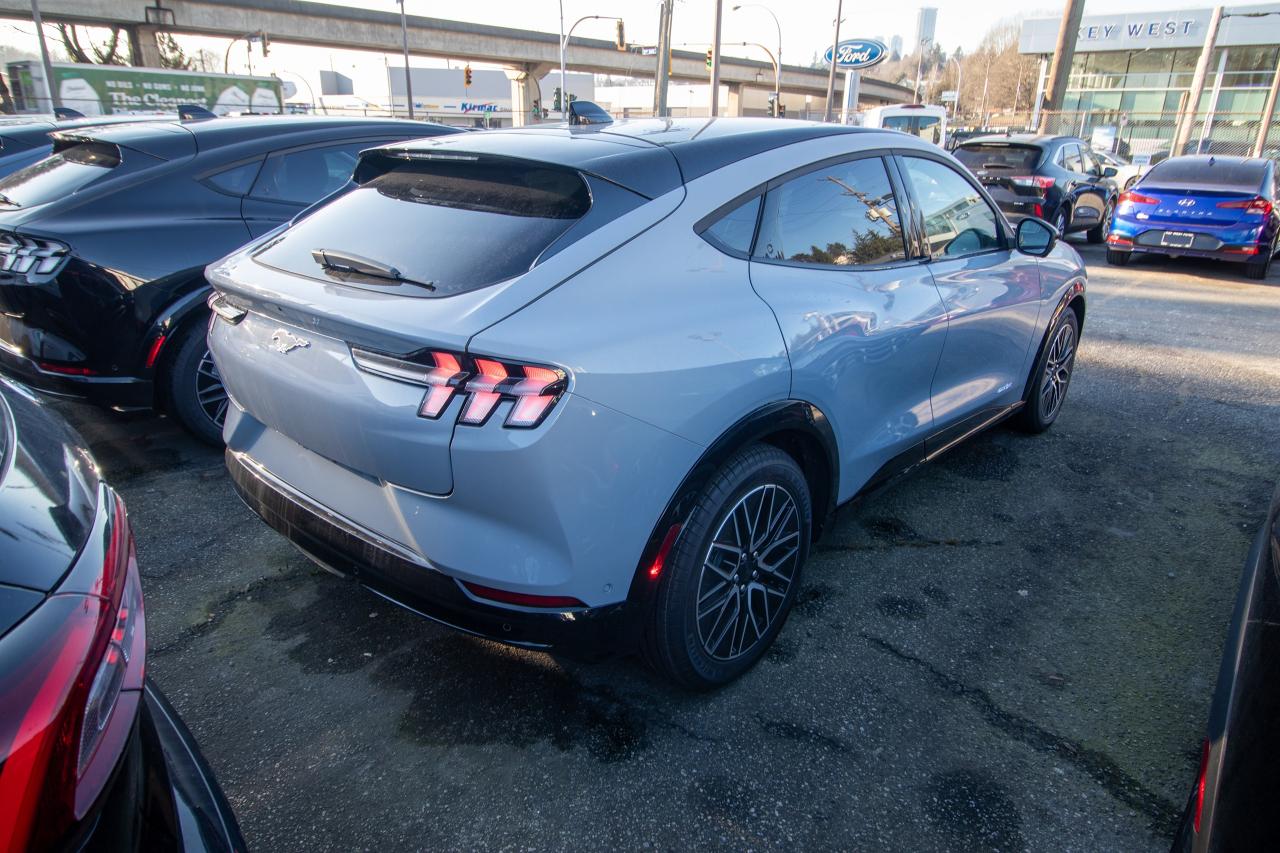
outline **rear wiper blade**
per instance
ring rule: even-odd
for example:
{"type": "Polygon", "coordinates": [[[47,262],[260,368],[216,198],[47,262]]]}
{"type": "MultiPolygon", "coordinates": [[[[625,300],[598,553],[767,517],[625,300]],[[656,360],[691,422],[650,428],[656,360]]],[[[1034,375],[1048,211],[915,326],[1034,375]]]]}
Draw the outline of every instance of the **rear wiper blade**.
{"type": "Polygon", "coordinates": [[[434,291],[436,287],[433,282],[422,282],[405,277],[395,268],[389,265],[353,254],[330,249],[321,249],[312,250],[312,258],[323,268],[335,273],[382,280],[416,286],[434,291]]]}
{"type": "Polygon", "coordinates": [[[21,206],[6,195],[0,193],[0,204],[2,204],[14,207],[19,207],[21,206]]]}

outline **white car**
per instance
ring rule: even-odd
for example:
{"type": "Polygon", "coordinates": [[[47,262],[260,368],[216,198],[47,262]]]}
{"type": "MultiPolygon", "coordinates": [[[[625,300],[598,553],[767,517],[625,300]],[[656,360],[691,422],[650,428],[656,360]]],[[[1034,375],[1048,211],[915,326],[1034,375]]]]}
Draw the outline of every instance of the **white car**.
{"type": "MultiPolygon", "coordinates": [[[[1146,162],[1142,163],[1131,162],[1111,152],[1094,149],[1090,153],[1106,167],[1116,168],[1116,174],[1113,179],[1118,187],[1122,190],[1129,190],[1145,172],[1149,170],[1151,164],[1146,162]]],[[[1149,159],[1148,155],[1144,156],[1143,160],[1149,159]]]]}

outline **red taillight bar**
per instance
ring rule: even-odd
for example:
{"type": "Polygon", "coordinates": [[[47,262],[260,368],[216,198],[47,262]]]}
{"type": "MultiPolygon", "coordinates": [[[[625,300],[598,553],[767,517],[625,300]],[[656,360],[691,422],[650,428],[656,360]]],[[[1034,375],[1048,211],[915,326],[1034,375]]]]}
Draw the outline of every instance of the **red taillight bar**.
{"type": "Polygon", "coordinates": [[[512,605],[540,608],[586,608],[585,603],[576,598],[565,596],[549,596],[521,593],[489,587],[471,582],[461,581],[462,585],[473,595],[479,598],[512,605]]]}
{"type": "Polygon", "coordinates": [[[1042,191],[1046,191],[1054,185],[1054,179],[1047,176],[1016,176],[1009,179],[1015,186],[1031,187],[1042,191]]]}
{"type": "Polygon", "coordinates": [[[514,401],[503,425],[512,428],[533,428],[541,423],[567,387],[567,374],[560,369],[445,351],[426,351],[408,356],[393,356],[352,346],[350,351],[358,369],[400,381],[429,387],[419,408],[419,416],[433,420],[441,416],[456,393],[466,398],[459,419],[460,424],[483,427],[503,399],[514,401]],[[423,363],[430,358],[432,365],[423,363]]]}
{"type": "Polygon", "coordinates": [[[1243,209],[1247,214],[1270,215],[1273,209],[1272,202],[1259,196],[1249,199],[1219,202],[1216,207],[1226,209],[1243,209]]]}
{"type": "Polygon", "coordinates": [[[1105,241],[1109,244],[1123,246],[1134,246],[1134,240],[1115,234],[1108,234],[1105,241]]]}
{"type": "Polygon", "coordinates": [[[46,362],[38,362],[37,365],[42,371],[64,375],[73,376],[91,376],[97,372],[89,368],[70,365],[65,365],[46,362]]]}
{"type": "Polygon", "coordinates": [[[1133,191],[1127,191],[1120,194],[1118,201],[1119,204],[1129,203],[1133,204],[1152,205],[1160,203],[1158,199],[1133,191]]]}

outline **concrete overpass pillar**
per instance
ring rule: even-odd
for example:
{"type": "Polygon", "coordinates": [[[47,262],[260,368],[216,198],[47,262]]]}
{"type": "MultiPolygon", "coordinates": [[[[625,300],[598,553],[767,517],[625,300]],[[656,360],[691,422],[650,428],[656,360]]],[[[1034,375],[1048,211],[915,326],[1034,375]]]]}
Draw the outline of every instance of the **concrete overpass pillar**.
{"type": "Polygon", "coordinates": [[[156,68],[162,67],[161,56],[156,37],[158,31],[155,26],[140,24],[127,29],[132,63],[136,66],[156,68]]]}
{"type": "Polygon", "coordinates": [[[539,81],[553,68],[548,64],[527,63],[516,68],[505,69],[513,90],[511,100],[513,119],[513,126],[519,127],[538,122],[540,118],[533,115],[534,104],[538,101],[544,109],[550,109],[551,105],[545,102],[540,91],[539,81]]]}
{"type": "Polygon", "coordinates": [[[727,86],[727,101],[725,110],[722,115],[733,117],[739,117],[743,115],[743,100],[744,88],[742,83],[729,83],[727,86]]]}

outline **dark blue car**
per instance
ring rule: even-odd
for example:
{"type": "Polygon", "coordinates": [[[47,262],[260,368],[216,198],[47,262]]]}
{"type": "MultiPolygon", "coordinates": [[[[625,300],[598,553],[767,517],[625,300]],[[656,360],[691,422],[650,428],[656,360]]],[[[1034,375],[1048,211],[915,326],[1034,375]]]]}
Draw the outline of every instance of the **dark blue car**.
{"type": "Polygon", "coordinates": [[[1122,266],[1135,254],[1204,257],[1244,263],[1248,278],[1265,279],[1277,247],[1277,236],[1280,232],[1280,214],[1276,210],[1276,175],[1273,160],[1226,156],[1184,156],[1167,159],[1153,167],[1132,190],[1121,194],[1107,239],[1107,262],[1122,266]]]}

